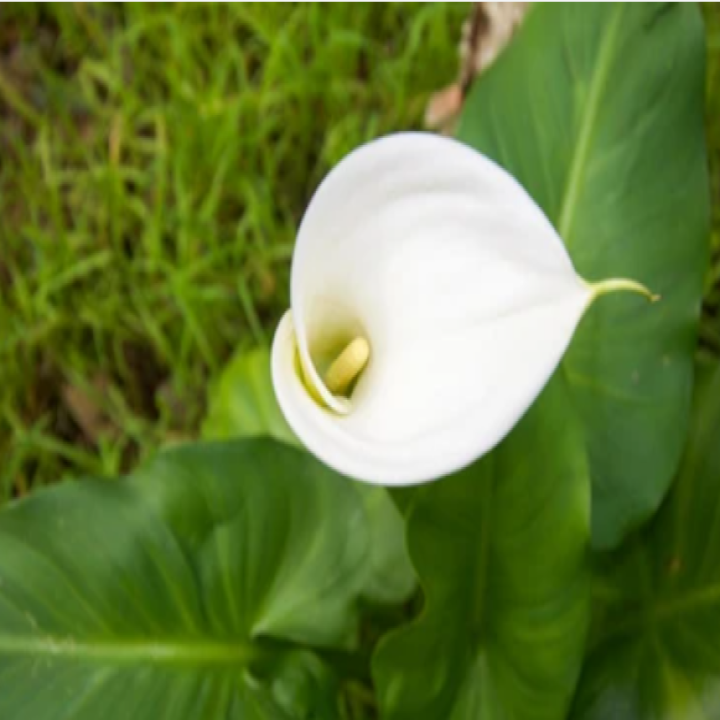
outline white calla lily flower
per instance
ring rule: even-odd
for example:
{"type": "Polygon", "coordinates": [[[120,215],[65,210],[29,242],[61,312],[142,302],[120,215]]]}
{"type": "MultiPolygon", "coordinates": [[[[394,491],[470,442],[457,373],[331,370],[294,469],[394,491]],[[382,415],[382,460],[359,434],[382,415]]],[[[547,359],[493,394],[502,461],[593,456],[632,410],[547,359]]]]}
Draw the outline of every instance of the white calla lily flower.
{"type": "Polygon", "coordinates": [[[415,484],[459,470],[494,447],[506,435],[534,401],[560,361],[586,308],[599,294],[622,288],[650,294],[634,281],[612,280],[590,285],[577,275],[562,241],[547,218],[517,181],[497,164],[457,141],[425,133],[403,133],[376,140],[351,153],[330,172],[311,200],[298,233],[291,270],[291,307],[277,329],[272,351],[272,374],[276,395],[289,424],[307,448],[328,465],[351,478],[387,485],[415,484]]]}

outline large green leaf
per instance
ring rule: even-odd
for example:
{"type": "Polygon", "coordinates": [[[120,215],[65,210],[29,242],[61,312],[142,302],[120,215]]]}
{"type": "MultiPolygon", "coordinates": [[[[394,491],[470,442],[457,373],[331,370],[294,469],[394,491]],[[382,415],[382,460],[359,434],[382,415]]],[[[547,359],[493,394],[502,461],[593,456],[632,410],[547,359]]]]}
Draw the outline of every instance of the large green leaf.
{"type": "Polygon", "coordinates": [[[332,672],[310,647],[346,647],[353,641],[357,617],[354,606],[364,578],[368,539],[364,510],[352,485],[343,482],[305,453],[267,439],[184,447],[160,456],[144,469],[124,481],[92,481],[64,484],[11,506],[0,513],[0,717],[37,720],[138,720],[257,719],[334,718],[337,714],[332,672]]]}
{"type": "Polygon", "coordinates": [[[269,436],[300,447],[299,442],[287,423],[276,400],[272,384],[269,351],[262,346],[251,350],[238,350],[225,367],[210,391],[208,399],[208,413],[203,423],[202,436],[209,439],[225,439],[237,437],[269,436]]]}
{"type": "MultiPolygon", "coordinates": [[[[267,435],[300,446],[299,442],[286,422],[277,402],[272,385],[269,353],[267,349],[261,347],[248,351],[238,351],[225,368],[210,395],[208,415],[203,426],[203,437],[214,439],[267,435]]],[[[407,553],[403,518],[385,488],[359,483],[353,483],[364,504],[370,528],[371,543],[363,594],[369,600],[381,603],[397,603],[409,598],[416,586],[415,575],[407,553]]],[[[352,482],[339,477],[338,482],[352,482]]]]}
{"type": "Polygon", "coordinates": [[[692,360],[707,253],[709,205],[703,122],[704,39],[701,17],[695,5],[621,4],[581,4],[539,5],[533,8],[509,49],[477,83],[466,104],[459,133],[461,139],[493,157],[514,174],[547,213],[564,240],[579,273],[590,280],[621,276],[638,279],[663,298],[652,306],[634,295],[603,298],[587,314],[562,365],[583,421],[593,484],[592,539],[597,546],[611,547],[657,508],[676,470],[684,439],[692,385],[692,360]]]}
{"type": "Polygon", "coordinates": [[[562,718],[571,698],[581,662],[589,609],[588,579],[585,564],[589,534],[589,478],[577,422],[568,410],[567,388],[558,377],[545,390],[539,400],[497,450],[463,472],[422,489],[409,516],[409,548],[427,598],[425,608],[417,620],[387,637],[374,657],[373,670],[383,716],[389,720],[549,719],[562,718]]]}
{"type": "Polygon", "coordinates": [[[573,718],[581,720],[711,720],[720,717],[720,365],[703,373],[698,384],[692,433],[676,485],[655,521],[625,548],[605,560],[597,582],[597,593],[601,610],[592,641],[592,648],[578,693],[573,718]]]}

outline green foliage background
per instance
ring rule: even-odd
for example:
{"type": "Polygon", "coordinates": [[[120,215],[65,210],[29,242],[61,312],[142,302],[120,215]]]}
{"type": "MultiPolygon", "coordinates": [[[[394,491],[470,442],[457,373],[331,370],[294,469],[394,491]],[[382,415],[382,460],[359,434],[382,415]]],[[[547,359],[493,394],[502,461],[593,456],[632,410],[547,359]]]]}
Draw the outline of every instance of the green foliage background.
{"type": "Polygon", "coordinates": [[[478,83],[467,104],[458,134],[512,170],[559,228],[578,269],[592,279],[612,273],[640,278],[665,296],[656,312],[635,298],[611,298],[589,312],[560,368],[537,402],[498,449],[458,475],[401,496],[341,479],[299,449],[273,401],[264,346],[287,299],[288,266],[296,223],[320,176],[349,149],[379,133],[417,126],[428,94],[451,79],[462,6],[79,6],[0,9],[0,441],[2,502],[68,474],[116,475],[163,446],[202,436],[211,440],[162,453],[120,482],[65,483],[9,506],[0,515],[0,717],[63,718],[125,717],[332,718],[633,719],[720,718],[719,595],[717,574],[720,299],[719,183],[720,13],[690,6],[557,6],[533,9],[517,42],[478,83]],[[713,221],[709,263],[704,135],[708,142],[713,221]],[[689,442],[685,442],[694,364],[698,363],[689,442]],[[558,41],[539,58],[534,49],[552,36],[558,41]],[[693,345],[701,297],[700,343],[693,345]]]}

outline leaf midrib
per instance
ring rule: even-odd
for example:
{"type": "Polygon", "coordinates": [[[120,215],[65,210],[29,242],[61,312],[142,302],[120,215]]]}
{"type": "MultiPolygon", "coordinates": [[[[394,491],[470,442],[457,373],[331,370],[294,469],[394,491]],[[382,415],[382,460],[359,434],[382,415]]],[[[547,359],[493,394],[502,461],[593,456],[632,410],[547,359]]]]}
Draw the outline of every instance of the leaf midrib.
{"type": "Polygon", "coordinates": [[[602,41],[595,70],[591,78],[589,95],[582,117],[577,141],[574,146],[568,177],[564,190],[557,222],[557,230],[569,251],[570,245],[570,234],[580,191],[587,164],[601,98],[605,88],[622,13],[622,4],[615,4],[613,18],[608,24],[608,29],[602,41]]]}
{"type": "Polygon", "coordinates": [[[493,471],[488,474],[480,484],[479,491],[481,495],[479,525],[479,547],[475,557],[475,564],[472,577],[472,594],[473,602],[471,627],[472,637],[478,648],[482,648],[485,639],[488,609],[486,595],[489,569],[493,498],[494,494],[494,457],[490,455],[487,462],[493,462],[493,471]]]}
{"type": "Polygon", "coordinates": [[[697,423],[693,425],[684,461],[680,471],[680,480],[678,484],[671,521],[671,531],[673,535],[674,557],[682,558],[686,555],[687,532],[691,524],[687,519],[690,514],[697,482],[702,466],[712,447],[712,440],[720,428],[720,367],[714,373],[705,391],[705,399],[700,412],[697,423]]]}
{"type": "Polygon", "coordinates": [[[0,635],[0,656],[26,656],[94,661],[116,665],[146,663],[176,665],[214,666],[221,665],[245,665],[258,656],[261,649],[245,642],[224,642],[214,641],[161,639],[150,641],[142,639],[136,640],[97,641],[84,639],[60,638],[45,636],[0,635]]]}
{"type": "Polygon", "coordinates": [[[639,611],[626,616],[620,621],[606,628],[602,635],[601,640],[602,644],[614,637],[625,635],[639,636],[649,625],[656,626],[676,620],[685,613],[705,610],[716,605],[720,607],[720,582],[680,593],[676,595],[664,598],[659,598],[650,603],[639,611]]]}

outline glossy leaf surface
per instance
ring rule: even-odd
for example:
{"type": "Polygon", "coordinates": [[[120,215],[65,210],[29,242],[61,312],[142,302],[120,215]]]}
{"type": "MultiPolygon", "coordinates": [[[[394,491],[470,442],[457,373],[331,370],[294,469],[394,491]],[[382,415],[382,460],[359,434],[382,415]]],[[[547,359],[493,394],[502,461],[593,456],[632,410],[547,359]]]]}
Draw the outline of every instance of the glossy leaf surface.
{"type": "Polygon", "coordinates": [[[582,655],[589,609],[588,580],[585,563],[589,531],[589,481],[579,425],[568,410],[567,392],[562,380],[556,377],[522,421],[496,451],[461,473],[420,490],[409,519],[409,546],[427,601],[419,619],[387,637],[375,656],[374,675],[384,717],[390,720],[466,720],[472,718],[520,718],[543,719],[562,718],[571,698],[582,655]]]}
{"type": "Polygon", "coordinates": [[[579,274],[590,281],[619,276],[637,279],[663,298],[652,306],[634,296],[613,296],[596,302],[581,323],[562,367],[584,422],[586,444],[593,482],[593,539],[595,546],[612,547],[658,507],[677,468],[684,440],[692,387],[693,351],[707,257],[709,198],[703,123],[705,38],[699,11],[693,4],[581,4],[535,5],[508,50],[477,83],[464,109],[459,137],[496,160],[513,173],[545,211],[563,239],[579,274]]]}
{"type": "Polygon", "coordinates": [[[352,645],[356,629],[356,601],[365,577],[368,537],[363,507],[351,485],[340,481],[306,454],[267,439],[184,447],[160,456],[127,480],[66,483],[11,506],[0,513],[0,717],[57,720],[227,718],[273,720],[333,716],[336,711],[333,674],[312,648],[343,648],[352,645]]]}
{"type": "Polygon", "coordinates": [[[665,505],[653,523],[627,546],[604,562],[597,579],[598,618],[572,718],[576,720],[675,720],[708,720],[720,716],[720,368],[715,367],[702,372],[696,389],[696,409],[689,443],[679,477],[665,505]]]}
{"type": "MultiPolygon", "coordinates": [[[[271,381],[269,351],[264,348],[256,348],[250,351],[239,351],[228,364],[210,395],[210,409],[203,427],[205,438],[214,439],[267,435],[301,447],[287,424],[277,403],[271,381]]],[[[381,603],[397,603],[407,599],[416,587],[415,574],[407,554],[404,535],[405,531],[403,518],[385,488],[366,485],[337,476],[337,481],[351,483],[360,497],[365,509],[371,538],[366,578],[363,594],[368,600],[381,603]]]]}

